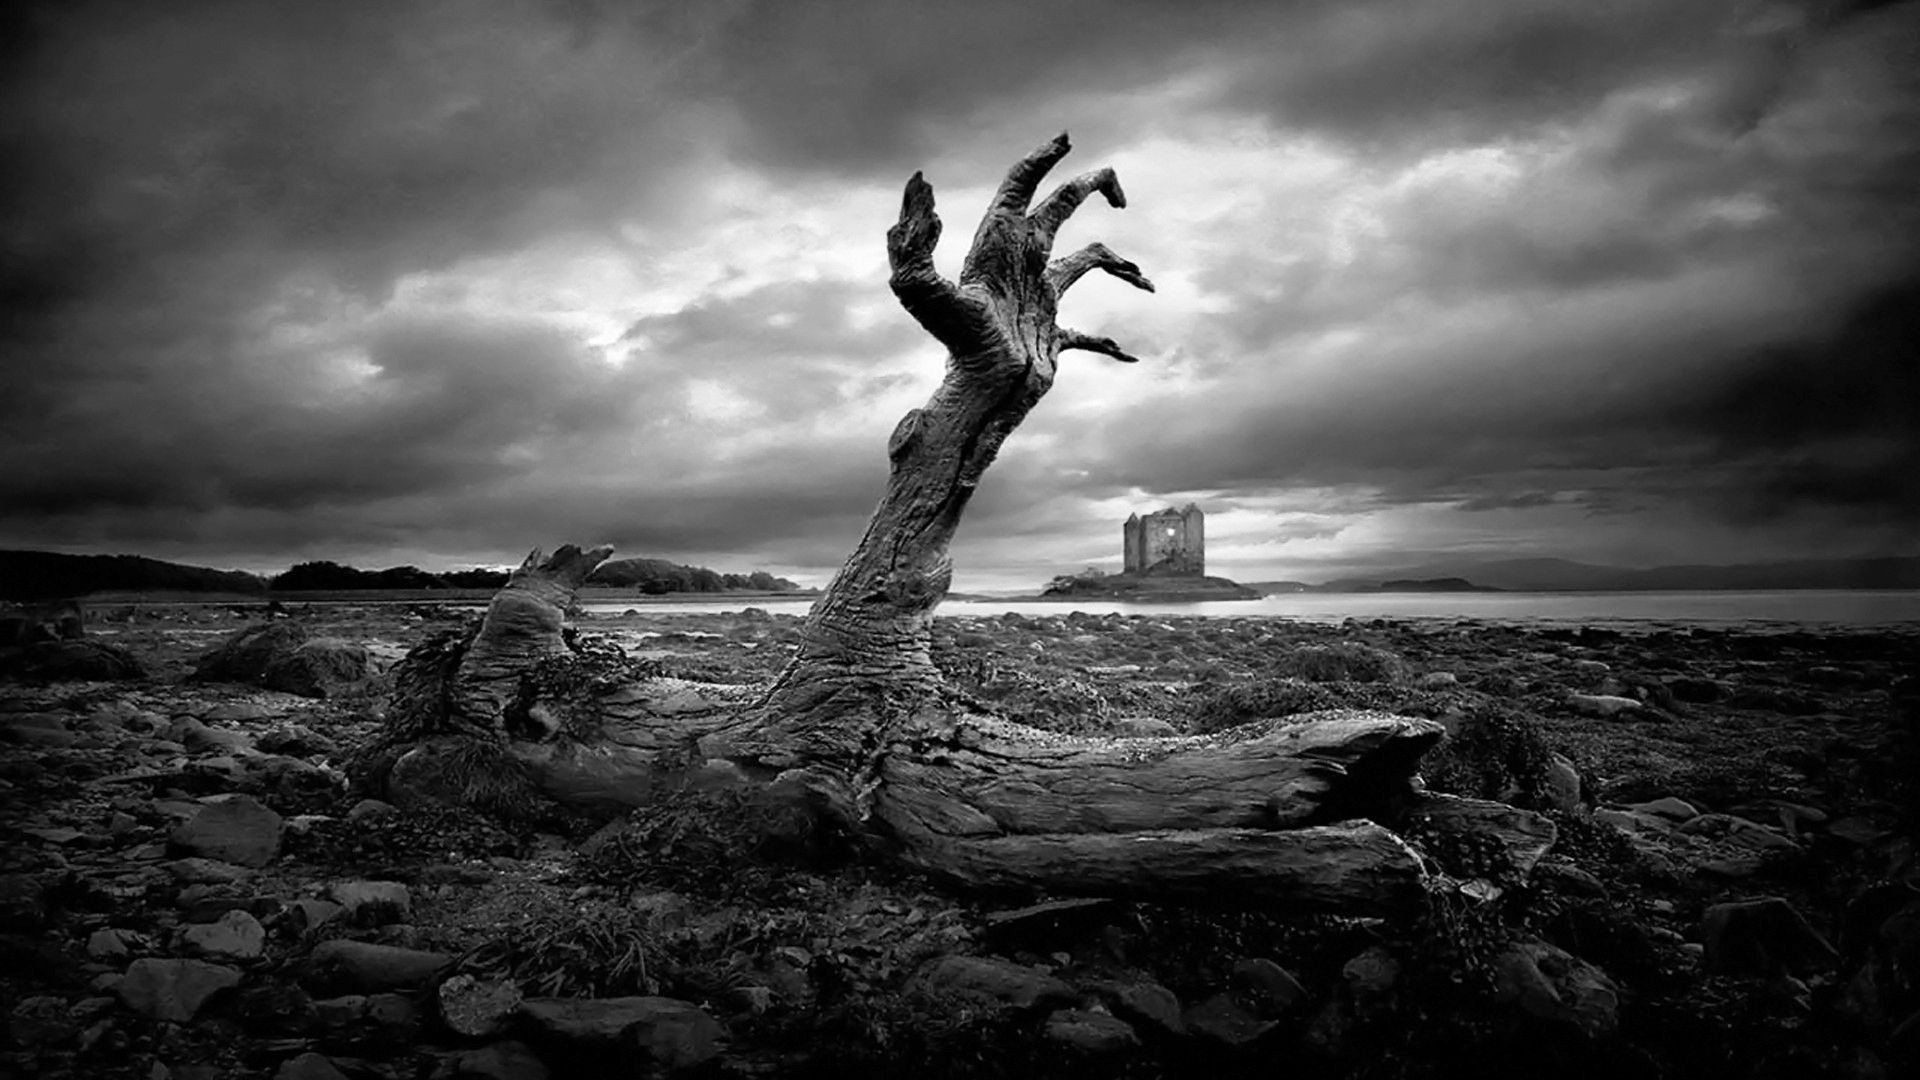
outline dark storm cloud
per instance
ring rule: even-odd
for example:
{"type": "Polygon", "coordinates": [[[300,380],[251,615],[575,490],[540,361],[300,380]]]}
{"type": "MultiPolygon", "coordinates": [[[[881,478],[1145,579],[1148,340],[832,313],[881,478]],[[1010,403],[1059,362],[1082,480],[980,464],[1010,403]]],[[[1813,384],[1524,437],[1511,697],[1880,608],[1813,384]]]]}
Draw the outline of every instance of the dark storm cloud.
{"type": "MultiPolygon", "coordinates": [[[[925,167],[982,186],[1012,154],[1064,126],[1085,146],[1195,146],[1157,190],[1163,217],[1111,225],[1189,258],[1185,311],[1177,287],[1082,328],[1115,333],[1148,357],[1124,407],[1079,354],[984,485],[961,544],[1072,533],[1093,501],[1188,490],[1254,498],[1280,484],[1374,489],[1385,504],[1453,499],[1474,510],[1639,506],[1721,485],[1723,512],[1756,520],[1815,505],[1871,516],[1912,495],[1917,433],[1887,402],[1912,399],[1910,326],[1866,301],[1913,265],[1916,103],[1912,5],[1469,2],[806,3],[50,4],[10,9],[0,131],[0,491],[9,543],[240,551],[475,550],[563,539],[612,539],[630,553],[758,552],[828,566],[852,543],[882,481],[884,430],[937,379],[939,358],[884,292],[883,209],[858,238],[870,263],[787,275],[755,261],[789,222],[925,167]],[[1287,195],[1255,171],[1238,191],[1206,190],[1204,150],[1243,136],[1337,156],[1346,172],[1301,215],[1335,215],[1342,186],[1375,193],[1344,257],[1289,250],[1287,195]],[[670,279],[674,253],[732,228],[729,278],[662,282],[645,303],[539,292],[538,267],[491,293],[462,276],[478,263],[592,243],[670,279]],[[1479,186],[1418,171],[1451,151],[1499,151],[1518,176],[1479,186]],[[1330,375],[1315,351],[1340,333],[1371,335],[1330,375]]],[[[947,257],[971,223],[953,210],[947,257]]]]}

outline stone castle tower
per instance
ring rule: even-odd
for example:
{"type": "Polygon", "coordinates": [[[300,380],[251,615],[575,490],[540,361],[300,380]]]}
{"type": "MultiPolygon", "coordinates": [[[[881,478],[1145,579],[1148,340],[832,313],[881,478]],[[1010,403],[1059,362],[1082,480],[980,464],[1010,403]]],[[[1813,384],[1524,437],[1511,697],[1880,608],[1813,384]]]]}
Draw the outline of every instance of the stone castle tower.
{"type": "Polygon", "coordinates": [[[1195,504],[1189,503],[1183,510],[1169,508],[1143,516],[1132,514],[1123,525],[1124,570],[1128,573],[1179,576],[1204,576],[1204,514],[1195,504]]]}

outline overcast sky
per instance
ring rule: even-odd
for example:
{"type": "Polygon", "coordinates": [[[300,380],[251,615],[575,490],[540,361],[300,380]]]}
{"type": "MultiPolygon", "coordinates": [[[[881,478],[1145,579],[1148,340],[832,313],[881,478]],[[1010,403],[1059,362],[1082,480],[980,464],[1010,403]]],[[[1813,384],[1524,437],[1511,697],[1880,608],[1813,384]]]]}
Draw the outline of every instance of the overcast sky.
{"type": "Polygon", "coordinates": [[[924,169],[949,226],[939,262],[952,274],[989,191],[1013,159],[1062,129],[1075,141],[1061,175],[1113,164],[1131,200],[1125,212],[1090,203],[1062,232],[1061,252],[1098,238],[1144,267],[1157,294],[1090,277],[1063,304],[1061,323],[1118,338],[1142,363],[1069,352],[1054,387],[990,470],[955,545],[958,587],[1026,586],[1089,564],[1117,570],[1126,513],[1196,500],[1208,512],[1209,570],[1244,580],[1323,577],[1445,556],[1553,555],[1624,565],[1920,552],[1920,4],[1674,0],[1396,0],[1392,2],[707,2],[169,3],[10,4],[0,31],[0,546],[149,556],[270,572],[307,558],[437,568],[513,561],[536,544],[613,542],[621,552],[824,581],[855,542],[884,481],[887,432],[938,383],[943,356],[887,292],[884,241],[907,176],[924,169]]]}

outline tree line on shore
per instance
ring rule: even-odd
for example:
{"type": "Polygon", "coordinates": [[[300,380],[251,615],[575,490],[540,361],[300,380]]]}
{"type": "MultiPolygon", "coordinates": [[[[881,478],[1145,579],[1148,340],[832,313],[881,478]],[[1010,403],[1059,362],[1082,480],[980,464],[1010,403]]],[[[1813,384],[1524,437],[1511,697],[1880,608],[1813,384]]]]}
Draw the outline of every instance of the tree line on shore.
{"type": "MultiPolygon", "coordinates": [[[[83,596],[102,592],[208,592],[254,594],[296,592],[383,590],[499,589],[508,579],[509,570],[481,567],[436,573],[407,565],[371,571],[324,560],[299,563],[276,576],[184,565],[133,555],[78,555],[33,551],[0,551],[0,599],[33,600],[83,596]]],[[[649,594],[742,591],[798,591],[796,583],[760,570],[745,574],[719,572],[660,559],[634,558],[605,563],[588,584],[633,589],[649,594]]]]}

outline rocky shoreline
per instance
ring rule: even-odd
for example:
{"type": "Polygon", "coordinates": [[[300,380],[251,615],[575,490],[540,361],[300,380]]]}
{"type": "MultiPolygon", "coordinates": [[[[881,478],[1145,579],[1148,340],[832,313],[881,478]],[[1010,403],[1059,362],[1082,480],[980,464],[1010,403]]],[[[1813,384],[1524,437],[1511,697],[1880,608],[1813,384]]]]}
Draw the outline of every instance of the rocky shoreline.
{"type": "MultiPolygon", "coordinates": [[[[37,1077],[408,1077],[940,1075],[1309,1076],[1880,1077],[1913,1067],[1920,1037],[1920,879],[1912,852],[1920,767],[1920,628],[1862,631],[1530,628],[1443,620],[1318,624],[1261,618],[959,616],[938,620],[935,658],[957,686],[986,706],[1056,730],[1141,735],[1221,730],[1247,720],[1334,707],[1380,708],[1440,720],[1453,734],[1425,769],[1429,787],[1528,805],[1552,816],[1561,839],[1530,876],[1413,831],[1437,874],[1430,914],[1408,926],[1353,919],[1281,920],[1223,899],[1217,910],[1033,897],[957,898],[879,865],[798,866],[766,857],[719,806],[692,797],[627,821],[518,836],[463,812],[391,808],[347,789],[348,757],[378,729],[392,661],[463,614],[428,604],[143,608],[92,611],[85,639],[6,650],[0,694],[0,1073],[37,1077]]],[[[705,695],[721,698],[767,680],[788,654],[799,620],[757,612],[657,616],[641,611],[579,622],[705,695]]]]}

